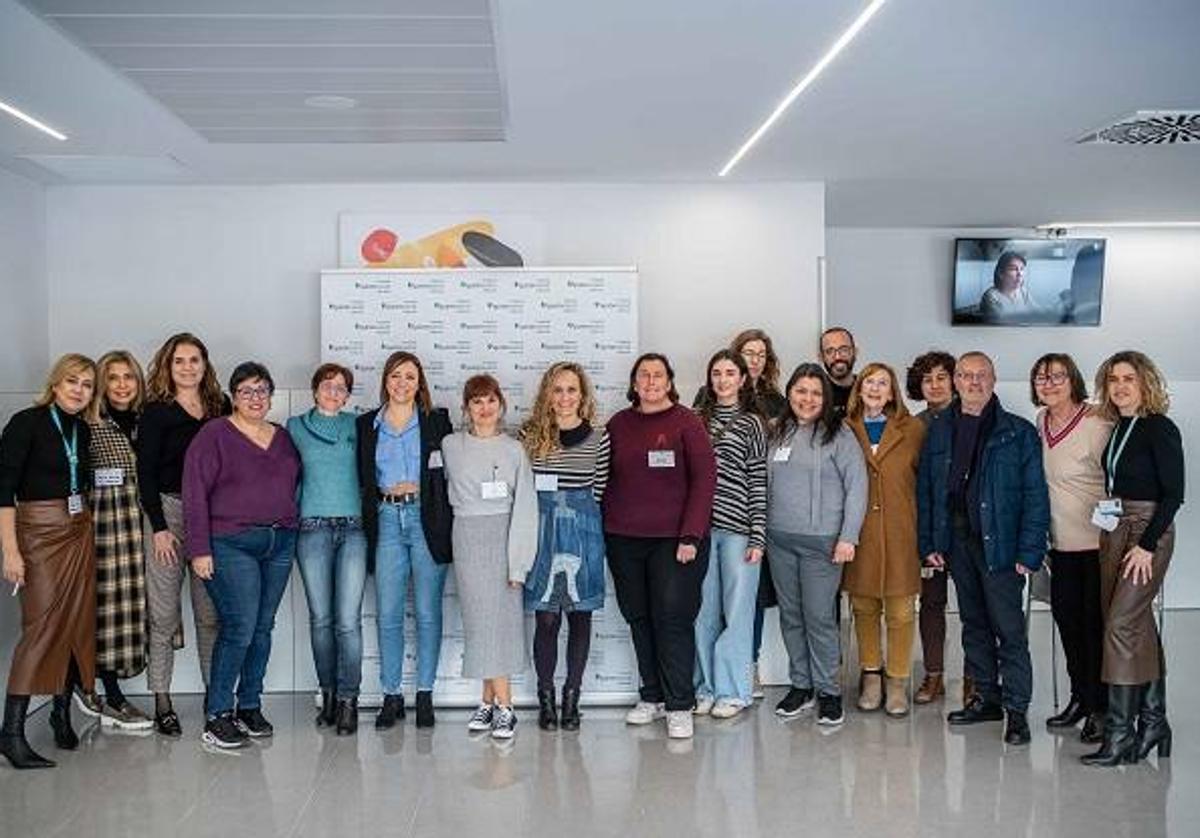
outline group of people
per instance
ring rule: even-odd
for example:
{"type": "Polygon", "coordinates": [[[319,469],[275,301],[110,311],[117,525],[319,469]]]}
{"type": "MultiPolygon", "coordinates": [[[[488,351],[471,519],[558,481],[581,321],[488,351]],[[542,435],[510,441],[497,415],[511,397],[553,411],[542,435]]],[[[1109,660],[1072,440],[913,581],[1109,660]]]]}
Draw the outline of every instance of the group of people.
{"type": "Polygon", "coordinates": [[[600,424],[592,383],[581,365],[563,360],[545,371],[531,412],[512,436],[506,432],[504,390],[492,375],[472,375],[462,390],[460,431],[433,401],[420,358],[396,351],[384,363],[376,409],[357,415],[345,409],[355,384],[350,368],[323,363],[311,377],[313,408],[280,426],[267,420],[275,385],[269,370],[255,361],[237,365],[223,394],[203,341],[189,333],[172,335],[155,354],[146,377],[130,352],[59,358],[36,405],[14,415],[0,437],[0,535],[4,577],[21,597],[22,633],[10,668],[0,750],[18,769],[54,765],[31,749],[23,732],[31,694],[54,695],[50,721],[58,748],[77,748],[71,705],[107,724],[182,735],[170,694],[175,651],[182,646],[181,594],[188,583],[205,692],[203,741],[233,749],[273,732],[260,704],[275,615],[296,558],[308,601],[313,656],[322,699],[315,723],[343,736],[356,732],[362,665],[362,605],[367,574],[375,573],[383,703],[373,724],[383,731],[403,720],[404,611],[411,582],[416,628],[415,724],[433,727],[445,577],[453,568],[464,626],[463,676],[482,679],[482,698],[467,727],[505,741],[516,733],[510,678],[528,666],[524,613],[533,612],[539,728],[576,730],[593,613],[604,604],[606,563],[636,653],[641,695],[625,719],[636,726],[664,719],[670,738],[691,737],[694,716],[735,717],[762,695],[756,668],[765,608],[778,606],[791,686],[774,710],[787,719],[813,711],[822,726],[842,724],[840,594],[848,594],[860,664],[858,709],[907,715],[914,629],[920,628],[925,674],[913,700],[925,704],[944,696],[947,574],[957,589],[965,661],[963,706],[947,716],[952,726],[1005,720],[1005,742],[1026,744],[1032,673],[1023,607],[1026,576],[1051,563],[1053,613],[1062,635],[1073,689],[1069,706],[1046,722],[1101,746],[1084,761],[1111,766],[1170,751],[1162,645],[1150,608],[1170,561],[1184,474],[1181,434],[1169,418],[1165,381],[1148,357],[1128,350],[1109,357],[1096,374],[1093,401],[1070,355],[1041,356],[1029,373],[1036,425],[1005,410],[994,393],[995,370],[986,354],[929,352],[915,359],[903,380],[884,362],[856,369],[857,349],[850,331],[832,327],[820,337],[820,362],[797,365],[780,390],[780,362],[766,333],[748,329],[711,357],[691,409],[682,405],[669,358],[646,352],[630,368],[627,407],[600,424]],[[155,700],[150,716],[121,692],[120,681],[144,671],[155,700]],[[567,622],[565,682],[557,691],[559,635],[567,622]],[[911,416],[904,396],[926,407],[911,416]]]}

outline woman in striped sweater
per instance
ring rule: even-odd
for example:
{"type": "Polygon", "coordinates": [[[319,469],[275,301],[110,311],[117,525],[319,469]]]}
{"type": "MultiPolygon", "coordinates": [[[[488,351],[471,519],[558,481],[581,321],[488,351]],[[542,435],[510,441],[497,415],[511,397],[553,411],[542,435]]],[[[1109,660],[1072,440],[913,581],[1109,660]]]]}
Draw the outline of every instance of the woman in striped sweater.
{"type": "Polygon", "coordinates": [[[538,555],[525,582],[525,608],[537,615],[533,649],[538,682],[539,726],[542,730],[579,729],[579,695],[590,646],[592,611],[602,607],[605,593],[603,530],[599,506],[591,495],[598,454],[607,440],[595,425],[596,406],[591,383],[582,367],[570,361],[553,364],[543,375],[534,406],[520,433],[533,469],[539,509],[538,555]],[[566,678],[562,696],[561,721],[556,707],[554,677],[557,664],[559,631],[565,611],[569,628],[566,678]]]}
{"type": "Polygon", "coordinates": [[[753,631],[760,567],[765,545],[767,482],[765,424],[755,408],[756,402],[745,359],[729,349],[719,351],[710,359],[698,412],[708,430],[716,456],[716,484],[712,514],[711,557],[703,584],[701,608],[695,626],[697,656],[695,714],[731,718],[752,702],[753,631]]]}

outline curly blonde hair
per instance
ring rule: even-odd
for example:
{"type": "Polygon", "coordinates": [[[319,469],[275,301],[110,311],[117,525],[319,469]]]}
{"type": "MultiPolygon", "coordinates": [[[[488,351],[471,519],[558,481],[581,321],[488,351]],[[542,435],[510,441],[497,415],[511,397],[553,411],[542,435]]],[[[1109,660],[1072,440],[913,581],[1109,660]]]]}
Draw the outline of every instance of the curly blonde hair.
{"type": "Polygon", "coordinates": [[[1134,369],[1138,379],[1142,398],[1138,413],[1142,416],[1157,414],[1167,414],[1170,404],[1165,377],[1151,359],[1143,353],[1133,350],[1125,350],[1116,353],[1103,362],[1095,375],[1094,392],[1098,402],[1098,411],[1105,417],[1111,420],[1119,419],[1119,411],[1112,402],[1108,390],[1108,379],[1114,367],[1122,363],[1130,365],[1134,369]]]}
{"type": "Polygon", "coordinates": [[[560,447],[558,427],[552,402],[554,380],[560,373],[567,372],[574,374],[579,382],[581,399],[578,411],[579,417],[590,424],[594,424],[596,413],[596,404],[593,388],[587,375],[582,366],[574,362],[561,361],[550,366],[542,376],[535,402],[521,429],[521,439],[529,457],[534,460],[546,457],[560,447]]]}

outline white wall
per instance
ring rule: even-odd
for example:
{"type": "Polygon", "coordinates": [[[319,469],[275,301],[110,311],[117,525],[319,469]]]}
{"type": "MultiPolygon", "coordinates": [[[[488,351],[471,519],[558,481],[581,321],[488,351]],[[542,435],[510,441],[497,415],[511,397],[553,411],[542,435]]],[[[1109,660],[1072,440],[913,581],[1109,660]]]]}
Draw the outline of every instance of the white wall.
{"type": "MultiPolygon", "coordinates": [[[[1105,357],[1120,349],[1137,348],[1153,357],[1169,380],[1173,403],[1170,416],[1181,426],[1188,458],[1187,482],[1192,493],[1200,483],[1200,449],[1192,442],[1200,438],[1200,356],[1195,313],[1200,310],[1200,230],[1089,230],[1080,234],[1108,238],[1101,327],[1090,328],[1031,328],[951,327],[950,308],[955,236],[1029,236],[1029,230],[880,229],[832,228],[827,231],[829,318],[852,327],[860,345],[860,360],[884,360],[902,370],[917,354],[934,347],[958,353],[977,348],[989,353],[997,365],[999,395],[1009,408],[1029,416],[1034,410],[1028,399],[1029,366],[1045,351],[1071,352],[1088,379],[1105,357]]],[[[1166,584],[1167,604],[1173,607],[1200,607],[1200,565],[1189,560],[1193,545],[1200,539],[1200,503],[1186,503],[1179,516],[1176,554],[1166,584]]]]}

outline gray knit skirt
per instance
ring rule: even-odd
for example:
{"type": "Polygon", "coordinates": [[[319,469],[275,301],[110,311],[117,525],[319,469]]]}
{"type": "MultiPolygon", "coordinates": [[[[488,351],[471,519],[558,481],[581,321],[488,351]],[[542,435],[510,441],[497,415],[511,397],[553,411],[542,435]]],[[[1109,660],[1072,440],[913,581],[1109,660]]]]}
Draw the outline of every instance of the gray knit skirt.
{"type": "Polygon", "coordinates": [[[528,665],[524,620],[522,587],[509,587],[507,552],[510,515],[454,517],[452,534],[455,578],[464,631],[463,677],[474,678],[506,677],[524,672],[528,665]]]}

